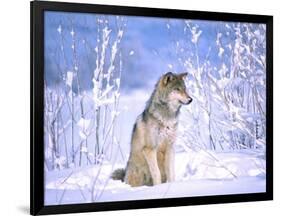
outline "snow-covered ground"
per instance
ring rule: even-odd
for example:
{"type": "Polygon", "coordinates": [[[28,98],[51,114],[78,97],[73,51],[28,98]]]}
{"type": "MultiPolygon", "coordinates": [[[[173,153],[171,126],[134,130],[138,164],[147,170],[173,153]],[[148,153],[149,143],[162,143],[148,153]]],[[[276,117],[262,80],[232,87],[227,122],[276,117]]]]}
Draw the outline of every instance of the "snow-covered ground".
{"type": "Polygon", "coordinates": [[[134,188],[120,181],[113,180],[109,178],[111,172],[118,167],[123,167],[125,164],[117,164],[113,165],[107,161],[103,161],[102,165],[91,166],[81,169],[74,169],[46,172],[45,181],[46,181],[45,194],[45,204],[50,205],[76,203],[99,202],[149,199],[179,197],[186,197],[210,195],[233,194],[252,193],[265,192],[266,188],[265,175],[265,161],[262,155],[257,152],[249,151],[224,152],[216,153],[209,151],[188,152],[179,150],[176,154],[176,181],[171,183],[166,183],[152,187],[144,186],[134,188]]]}
{"type": "Polygon", "coordinates": [[[252,193],[265,192],[266,188],[265,173],[265,159],[263,150],[241,150],[217,151],[206,150],[199,148],[190,149],[185,143],[182,137],[179,136],[176,143],[176,155],[175,159],[176,181],[171,183],[166,183],[152,187],[144,186],[134,188],[120,181],[110,179],[110,174],[116,169],[125,167],[130,148],[130,139],[132,127],[137,117],[143,110],[150,93],[139,91],[131,94],[122,96],[120,102],[121,113],[117,120],[116,131],[118,131],[120,141],[121,155],[116,145],[113,150],[115,156],[109,161],[104,157],[100,165],[94,165],[84,166],[80,168],[73,168],[50,171],[45,171],[45,205],[51,205],[77,203],[99,202],[164,198],[177,197],[186,197],[212,195],[231,194],[252,193]]]}

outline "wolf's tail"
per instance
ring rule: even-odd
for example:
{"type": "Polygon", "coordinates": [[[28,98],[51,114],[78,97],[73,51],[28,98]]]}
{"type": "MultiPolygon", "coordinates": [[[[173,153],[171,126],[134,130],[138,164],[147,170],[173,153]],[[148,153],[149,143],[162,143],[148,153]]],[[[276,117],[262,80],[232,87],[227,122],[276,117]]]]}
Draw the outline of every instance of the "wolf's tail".
{"type": "Polygon", "coordinates": [[[121,180],[123,183],[125,176],[125,169],[121,168],[120,169],[116,169],[111,175],[111,178],[114,180],[121,180]]]}

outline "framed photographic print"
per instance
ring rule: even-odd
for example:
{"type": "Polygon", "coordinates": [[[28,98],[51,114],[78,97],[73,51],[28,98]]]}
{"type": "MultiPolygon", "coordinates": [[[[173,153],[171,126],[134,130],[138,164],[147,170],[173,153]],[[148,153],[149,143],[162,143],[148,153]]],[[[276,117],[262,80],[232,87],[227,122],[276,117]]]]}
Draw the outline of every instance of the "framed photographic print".
{"type": "Polygon", "coordinates": [[[33,1],[31,5],[31,205],[31,215],[46,214],[191,205],[268,200],[273,200],[273,16],[129,7],[55,2],[33,1]]]}

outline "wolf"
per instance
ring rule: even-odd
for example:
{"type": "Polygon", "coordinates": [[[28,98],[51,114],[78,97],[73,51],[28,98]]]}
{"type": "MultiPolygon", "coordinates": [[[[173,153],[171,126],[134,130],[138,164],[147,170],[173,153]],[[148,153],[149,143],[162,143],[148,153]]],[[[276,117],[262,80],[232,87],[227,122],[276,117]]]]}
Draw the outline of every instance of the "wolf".
{"type": "Polygon", "coordinates": [[[174,160],[174,144],[176,137],[176,133],[177,129],[179,112],[182,105],[186,105],[191,103],[192,99],[187,92],[184,80],[186,79],[187,73],[176,74],[171,72],[168,72],[162,76],[156,84],[153,92],[147,103],[145,108],[141,115],[138,116],[134,125],[131,138],[131,145],[129,158],[125,169],[117,169],[112,173],[111,178],[115,180],[120,180],[134,187],[145,185],[152,186],[167,182],[171,182],[175,180],[174,160]]]}

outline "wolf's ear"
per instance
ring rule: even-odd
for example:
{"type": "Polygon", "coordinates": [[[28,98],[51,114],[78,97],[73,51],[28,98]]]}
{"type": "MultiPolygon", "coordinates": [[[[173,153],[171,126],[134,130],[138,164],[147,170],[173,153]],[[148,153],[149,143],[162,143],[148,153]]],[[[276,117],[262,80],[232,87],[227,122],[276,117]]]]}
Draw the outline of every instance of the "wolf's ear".
{"type": "Polygon", "coordinates": [[[165,74],[163,78],[163,84],[166,85],[171,81],[175,80],[174,79],[174,74],[171,72],[169,72],[165,74]]]}
{"type": "Polygon", "coordinates": [[[186,72],[184,73],[179,74],[179,78],[183,79],[183,80],[187,77],[188,73],[186,72]]]}

